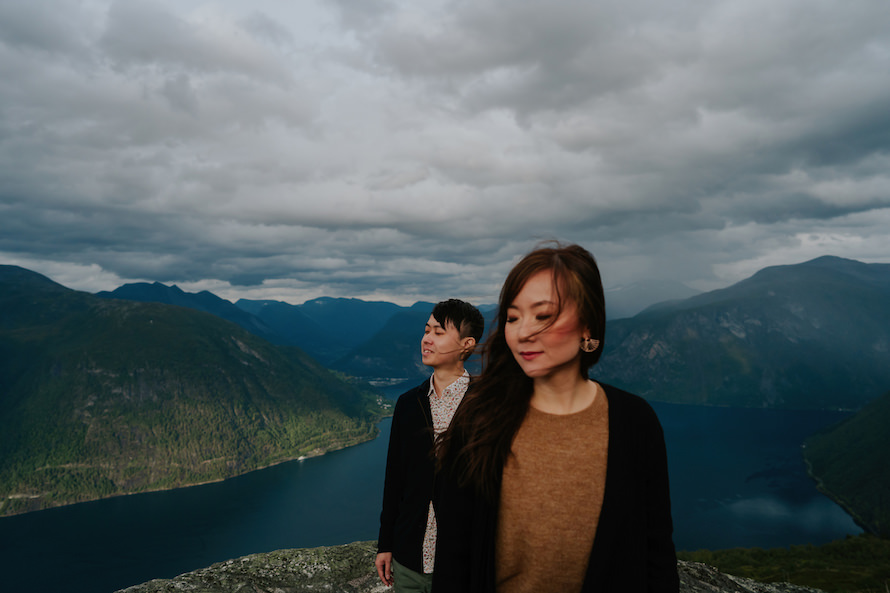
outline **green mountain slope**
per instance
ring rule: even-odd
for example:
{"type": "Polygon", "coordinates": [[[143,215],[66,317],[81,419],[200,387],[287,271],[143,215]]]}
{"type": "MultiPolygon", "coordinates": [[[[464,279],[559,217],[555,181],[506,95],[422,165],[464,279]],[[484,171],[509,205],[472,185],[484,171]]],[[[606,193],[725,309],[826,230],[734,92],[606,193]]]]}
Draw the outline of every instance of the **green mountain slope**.
{"type": "Polygon", "coordinates": [[[275,346],[214,315],[169,305],[105,299],[68,289],[25,269],[0,265],[0,515],[118,494],[181,486],[229,477],[274,463],[367,440],[375,435],[379,411],[376,398],[341,380],[296,348],[275,346]]]}
{"type": "Polygon", "coordinates": [[[838,425],[811,437],[805,443],[804,454],[810,473],[818,482],[820,489],[846,509],[863,528],[882,537],[890,538],[890,433],[887,429],[890,424],[890,391],[883,396],[873,401],[856,414],[838,425]]]}
{"type": "Polygon", "coordinates": [[[866,264],[834,257],[824,257],[801,264],[767,268],[733,286],[680,301],[654,306],[634,317],[608,323],[603,360],[593,369],[596,378],[619,385],[650,399],[682,403],[760,407],[856,409],[890,389],[890,264],[866,264]]]}

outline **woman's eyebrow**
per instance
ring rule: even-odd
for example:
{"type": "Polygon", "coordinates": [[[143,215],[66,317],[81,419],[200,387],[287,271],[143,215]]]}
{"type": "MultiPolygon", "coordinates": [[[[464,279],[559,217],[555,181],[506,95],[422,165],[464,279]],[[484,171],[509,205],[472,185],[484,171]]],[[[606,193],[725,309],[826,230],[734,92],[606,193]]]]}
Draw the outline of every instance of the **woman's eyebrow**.
{"type": "MultiPolygon", "coordinates": [[[[541,300],[530,305],[529,308],[534,308],[546,305],[555,305],[555,302],[550,300],[541,300]]],[[[516,305],[511,304],[507,309],[519,309],[516,305]]]]}

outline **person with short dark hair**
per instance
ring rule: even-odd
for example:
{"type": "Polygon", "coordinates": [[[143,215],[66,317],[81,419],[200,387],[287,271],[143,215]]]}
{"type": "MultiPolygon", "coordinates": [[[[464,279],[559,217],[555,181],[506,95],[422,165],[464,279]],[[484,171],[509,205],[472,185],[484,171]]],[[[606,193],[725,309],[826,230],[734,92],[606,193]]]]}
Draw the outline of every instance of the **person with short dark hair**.
{"type": "Polygon", "coordinates": [[[661,425],[650,405],[643,399],[588,377],[588,370],[598,361],[605,341],[605,305],[601,277],[594,257],[579,245],[556,245],[533,250],[511,270],[501,290],[497,322],[484,346],[482,371],[438,444],[439,463],[434,502],[439,524],[434,592],[444,593],[677,593],[679,584],[673,540],[666,451],[661,425]]]}
{"type": "Polygon", "coordinates": [[[435,555],[437,524],[432,504],[435,463],[433,451],[436,435],[443,433],[466,392],[470,379],[464,363],[482,337],[484,326],[483,316],[474,306],[457,299],[450,299],[436,304],[425,326],[421,344],[422,363],[434,369],[430,378],[400,396],[394,410],[388,449],[377,555],[375,563],[381,581],[399,593],[414,592],[430,593],[435,555]]]}

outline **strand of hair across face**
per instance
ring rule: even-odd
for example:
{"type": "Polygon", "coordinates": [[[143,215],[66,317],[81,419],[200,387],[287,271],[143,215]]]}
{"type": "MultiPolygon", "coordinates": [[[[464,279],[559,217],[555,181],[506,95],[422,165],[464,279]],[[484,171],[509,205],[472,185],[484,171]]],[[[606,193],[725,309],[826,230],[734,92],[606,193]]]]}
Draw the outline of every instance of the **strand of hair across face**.
{"type": "Polygon", "coordinates": [[[483,365],[486,370],[472,385],[455,415],[449,428],[439,439],[438,456],[438,467],[453,474],[461,487],[471,487],[484,497],[493,500],[499,489],[501,471],[510,453],[513,438],[525,417],[532,394],[533,381],[524,375],[508,349],[493,347],[498,337],[495,331],[483,349],[483,365]],[[500,357],[491,355],[500,352],[500,357]]]}

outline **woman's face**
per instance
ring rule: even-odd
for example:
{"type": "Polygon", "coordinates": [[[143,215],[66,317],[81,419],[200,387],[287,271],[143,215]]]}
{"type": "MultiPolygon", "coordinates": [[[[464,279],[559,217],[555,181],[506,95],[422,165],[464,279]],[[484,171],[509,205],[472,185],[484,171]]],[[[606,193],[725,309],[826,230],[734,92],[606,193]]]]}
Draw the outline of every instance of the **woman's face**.
{"type": "Polygon", "coordinates": [[[544,270],[529,278],[508,308],[504,330],[507,344],[524,373],[531,378],[549,377],[561,371],[578,372],[581,354],[580,347],[581,340],[589,334],[579,321],[576,303],[564,300],[562,310],[556,318],[558,310],[557,294],[554,288],[552,271],[544,270]]]}

